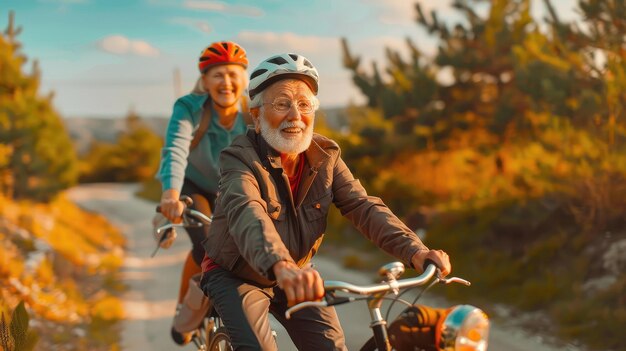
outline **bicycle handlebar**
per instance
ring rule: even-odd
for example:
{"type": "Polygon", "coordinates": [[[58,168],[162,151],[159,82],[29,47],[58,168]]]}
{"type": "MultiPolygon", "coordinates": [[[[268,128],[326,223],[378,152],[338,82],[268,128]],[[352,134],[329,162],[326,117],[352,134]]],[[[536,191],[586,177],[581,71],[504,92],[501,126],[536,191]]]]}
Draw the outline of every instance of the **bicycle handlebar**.
{"type": "MultiPolygon", "coordinates": [[[[370,296],[380,293],[396,292],[400,289],[409,288],[423,285],[432,279],[435,274],[439,275],[439,269],[433,264],[429,264],[421,275],[415,277],[397,280],[394,279],[377,284],[367,285],[361,286],[341,281],[324,281],[324,288],[327,293],[337,291],[370,296]]],[[[320,307],[326,307],[356,301],[356,297],[335,297],[331,303],[325,298],[320,301],[306,301],[295,305],[285,311],[285,316],[288,320],[293,313],[304,308],[317,306],[320,307]]],[[[455,282],[469,286],[471,282],[457,277],[448,278],[448,279],[437,276],[437,280],[443,283],[447,284],[455,282]]]]}
{"type": "Polygon", "coordinates": [[[197,221],[207,225],[211,223],[212,219],[201,212],[198,211],[193,209],[186,208],[183,213],[183,219],[187,219],[188,221],[191,217],[192,218],[197,221]]]}
{"type": "Polygon", "coordinates": [[[378,293],[416,286],[423,285],[433,277],[437,269],[436,265],[430,264],[420,276],[405,279],[386,281],[378,284],[359,286],[347,282],[339,281],[324,281],[324,287],[326,291],[337,291],[335,290],[364,295],[372,295],[378,293]]]}
{"type": "MultiPolygon", "coordinates": [[[[188,208],[193,204],[193,200],[189,196],[183,195],[180,199],[186,206],[182,214],[183,224],[175,224],[171,223],[159,228],[157,232],[174,227],[197,226],[209,225],[212,221],[212,219],[204,214],[196,210],[188,208]]],[[[161,205],[156,205],[156,212],[161,213],[161,205]]]]}
{"type": "MultiPolygon", "coordinates": [[[[160,227],[156,228],[156,234],[161,236],[151,256],[153,258],[158,251],[164,241],[168,239],[168,235],[165,234],[165,232],[174,228],[179,227],[185,228],[194,227],[202,227],[210,225],[212,221],[212,219],[204,214],[196,210],[185,207],[182,216],[182,223],[168,223],[160,227]]],[[[159,204],[156,208],[156,212],[161,213],[161,207],[159,204]]]]}

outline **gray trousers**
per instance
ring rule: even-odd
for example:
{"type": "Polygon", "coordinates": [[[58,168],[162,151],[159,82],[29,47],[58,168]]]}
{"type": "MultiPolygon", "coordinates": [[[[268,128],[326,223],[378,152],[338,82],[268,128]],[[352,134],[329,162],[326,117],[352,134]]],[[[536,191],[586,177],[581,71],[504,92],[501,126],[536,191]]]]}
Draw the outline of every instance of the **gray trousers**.
{"type": "Polygon", "coordinates": [[[286,297],[282,289],[276,287],[264,288],[244,280],[221,268],[216,268],[204,274],[201,282],[201,286],[205,294],[210,297],[215,307],[225,324],[232,341],[235,350],[277,350],[276,342],[271,333],[271,329],[268,312],[272,314],[285,328],[298,350],[322,351],[327,350],[346,350],[344,335],[335,311],[334,307],[309,307],[294,313],[289,320],[285,319],[284,313],[288,307],[286,297]]]}

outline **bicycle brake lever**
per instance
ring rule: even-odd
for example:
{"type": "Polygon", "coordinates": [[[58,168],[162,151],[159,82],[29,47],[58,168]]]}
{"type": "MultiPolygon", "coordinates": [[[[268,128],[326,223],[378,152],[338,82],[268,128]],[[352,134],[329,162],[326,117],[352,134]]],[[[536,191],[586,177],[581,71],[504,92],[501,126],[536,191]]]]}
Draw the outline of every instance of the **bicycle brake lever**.
{"type": "Polygon", "coordinates": [[[158,242],[154,251],[152,252],[151,257],[154,257],[160,248],[161,244],[162,243],[169,238],[169,230],[174,230],[172,229],[178,225],[170,223],[156,229],[157,234],[162,234],[158,242]]]}
{"type": "Polygon", "coordinates": [[[157,245],[155,249],[151,255],[150,258],[151,256],[151,258],[155,256],[158,251],[160,247],[159,243],[157,243],[157,245]]]}
{"type": "Polygon", "coordinates": [[[471,284],[472,283],[464,279],[457,277],[452,277],[448,278],[438,277],[439,282],[446,284],[454,283],[458,283],[462,284],[466,286],[470,286],[471,284]]]}
{"type": "MultiPolygon", "coordinates": [[[[157,242],[155,250],[152,253],[150,257],[154,257],[160,248],[160,244],[164,241],[166,240],[168,232],[164,231],[160,239],[159,238],[159,242],[157,242]]],[[[157,233],[160,233],[162,228],[157,229],[157,233]]]]}
{"type": "Polygon", "coordinates": [[[354,297],[336,297],[331,301],[326,301],[326,306],[333,306],[342,304],[356,301],[357,299],[354,297]]]}
{"type": "Polygon", "coordinates": [[[322,300],[326,303],[326,306],[332,306],[346,303],[355,301],[356,299],[353,297],[349,297],[341,296],[339,297],[335,296],[334,292],[327,292],[322,300]]]}

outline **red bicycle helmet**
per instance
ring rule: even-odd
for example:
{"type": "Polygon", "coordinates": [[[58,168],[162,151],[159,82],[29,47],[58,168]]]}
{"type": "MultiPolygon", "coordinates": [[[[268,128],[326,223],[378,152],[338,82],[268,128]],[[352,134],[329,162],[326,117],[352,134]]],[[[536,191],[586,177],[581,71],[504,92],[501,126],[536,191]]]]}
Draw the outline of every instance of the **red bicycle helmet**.
{"type": "Polygon", "coordinates": [[[215,65],[224,64],[237,64],[241,65],[246,69],[248,65],[248,61],[246,53],[244,49],[236,43],[224,41],[222,42],[215,42],[203,50],[199,58],[198,66],[201,73],[207,72],[207,69],[215,65]]]}

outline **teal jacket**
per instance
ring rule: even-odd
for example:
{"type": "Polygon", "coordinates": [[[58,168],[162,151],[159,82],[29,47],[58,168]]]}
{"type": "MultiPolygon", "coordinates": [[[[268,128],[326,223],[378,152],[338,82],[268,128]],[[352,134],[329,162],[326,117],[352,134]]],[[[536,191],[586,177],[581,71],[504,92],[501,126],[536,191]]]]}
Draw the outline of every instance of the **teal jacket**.
{"type": "Polygon", "coordinates": [[[195,148],[190,152],[189,147],[195,132],[198,128],[203,114],[203,106],[209,95],[188,94],[180,98],[175,102],[172,115],[168,125],[164,146],[161,152],[161,161],[157,177],[161,182],[163,191],[174,188],[180,192],[186,177],[205,191],[211,193],[216,193],[218,189],[219,171],[219,155],[222,150],[229,145],[235,137],[245,132],[246,126],[242,113],[239,113],[232,129],[228,131],[220,125],[215,110],[211,111],[211,122],[206,134],[195,148]]]}

